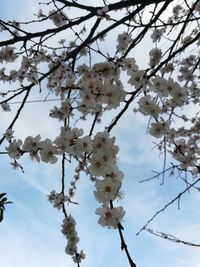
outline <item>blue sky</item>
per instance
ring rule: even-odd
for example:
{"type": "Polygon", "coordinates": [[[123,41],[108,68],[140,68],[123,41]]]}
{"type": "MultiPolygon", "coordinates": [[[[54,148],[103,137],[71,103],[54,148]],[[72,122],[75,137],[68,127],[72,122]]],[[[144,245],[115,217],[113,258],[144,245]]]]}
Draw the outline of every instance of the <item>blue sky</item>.
{"type": "MultiPolygon", "coordinates": [[[[153,149],[153,140],[146,133],[147,120],[130,110],[112,133],[117,136],[117,142],[120,148],[119,157],[119,165],[125,175],[125,179],[123,188],[124,196],[122,203],[127,213],[124,218],[125,236],[130,251],[138,267],[200,267],[199,249],[171,243],[143,232],[138,237],[136,234],[152,215],[179,193],[184,187],[180,180],[173,177],[166,177],[164,185],[160,186],[160,181],[156,180],[141,184],[140,180],[152,176],[152,170],[161,171],[163,161],[153,149]]],[[[47,200],[47,194],[53,189],[59,190],[60,166],[33,163],[25,158],[21,162],[24,167],[25,173],[13,170],[9,163],[9,158],[5,155],[1,155],[0,166],[0,192],[7,192],[9,200],[13,201],[12,205],[7,205],[4,220],[0,225],[0,266],[11,267],[71,267],[75,265],[65,253],[64,249],[66,242],[60,231],[60,226],[63,219],[62,214],[53,208],[47,200]]],[[[94,199],[93,192],[93,186],[84,175],[79,182],[75,200],[79,203],[79,206],[69,206],[68,210],[77,220],[77,226],[81,241],[78,246],[86,252],[86,258],[80,266],[85,267],[116,266],[114,267],[128,266],[127,260],[124,254],[120,249],[120,243],[117,231],[103,228],[97,224],[98,217],[94,213],[98,205],[94,199]]],[[[156,230],[172,234],[183,239],[198,243],[200,228],[200,212],[199,208],[200,202],[200,194],[196,191],[192,190],[180,199],[181,210],[178,210],[177,202],[168,208],[165,213],[160,214],[149,227],[156,230]]],[[[43,104],[28,104],[17,123],[15,136],[22,138],[40,133],[43,138],[56,136],[57,123],[45,118],[54,104],[50,102],[43,104]]],[[[1,0],[0,5],[0,19],[26,19],[33,13],[37,13],[36,1],[30,0],[23,1],[1,0]]],[[[2,135],[12,117],[12,114],[1,113],[0,130],[2,135]]],[[[71,168],[67,166],[67,174],[70,179],[73,175],[71,168]]],[[[145,56],[141,55],[141,62],[145,56]]],[[[13,112],[16,107],[12,105],[13,112]]]]}

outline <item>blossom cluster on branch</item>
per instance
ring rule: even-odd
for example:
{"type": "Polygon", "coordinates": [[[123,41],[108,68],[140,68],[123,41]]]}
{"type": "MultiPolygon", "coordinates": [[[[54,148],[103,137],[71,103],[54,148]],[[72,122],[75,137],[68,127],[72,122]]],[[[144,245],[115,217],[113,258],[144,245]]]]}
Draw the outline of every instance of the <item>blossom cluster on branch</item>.
{"type": "Polygon", "coordinates": [[[54,189],[47,197],[54,207],[63,211],[64,218],[61,230],[67,240],[66,251],[78,266],[85,255],[82,250],[78,252],[77,245],[79,241],[75,219],[67,213],[66,203],[70,205],[75,194],[77,182],[84,172],[94,183],[94,197],[101,206],[96,209],[99,224],[111,228],[118,229],[122,244],[131,266],[135,266],[131,259],[122,234],[122,224],[125,212],[122,206],[114,206],[122,197],[121,189],[124,179],[124,175],[118,164],[118,154],[119,148],[111,131],[129,110],[149,118],[148,133],[156,139],[158,150],[170,156],[177,162],[179,170],[192,173],[196,178],[200,171],[200,136],[199,132],[200,122],[199,112],[200,92],[199,84],[200,50],[200,0],[189,0],[177,5],[175,1],[164,1],[160,0],[146,1],[105,1],[98,6],[94,5],[89,6],[79,3],[79,1],[53,0],[37,12],[36,18],[28,22],[4,21],[0,19],[0,33],[11,36],[0,42],[0,62],[3,66],[0,70],[0,81],[13,89],[0,91],[0,104],[3,112],[12,112],[12,100],[20,100],[20,104],[10,123],[2,134],[0,145],[4,145],[2,154],[6,154],[12,159],[11,166],[24,170],[20,160],[27,154],[32,161],[55,164],[62,160],[61,181],[61,190],[58,194],[54,189]],[[16,136],[15,124],[35,87],[39,88],[39,93],[46,93],[46,99],[53,95],[60,99],[59,104],[50,109],[49,117],[58,121],[60,125],[55,138],[42,139],[40,133],[36,136],[27,135],[25,139],[16,136]],[[65,167],[73,160],[76,164],[74,179],[71,183],[72,187],[65,191],[65,167]],[[146,62],[142,63],[134,53],[135,49],[144,41],[152,45],[146,55],[146,62]],[[109,125],[104,125],[103,121],[105,114],[114,114],[109,125]],[[29,26],[40,25],[44,28],[39,31],[30,31],[29,26]],[[80,121],[90,126],[88,130],[78,125],[80,121]],[[198,111],[191,114],[186,110],[191,108],[198,111]],[[75,10],[78,14],[73,17],[70,12],[75,10]],[[171,16],[165,15],[168,10],[173,11],[171,16]],[[103,129],[95,130],[100,123],[103,129]],[[67,33],[71,39],[66,39],[67,33]]]}

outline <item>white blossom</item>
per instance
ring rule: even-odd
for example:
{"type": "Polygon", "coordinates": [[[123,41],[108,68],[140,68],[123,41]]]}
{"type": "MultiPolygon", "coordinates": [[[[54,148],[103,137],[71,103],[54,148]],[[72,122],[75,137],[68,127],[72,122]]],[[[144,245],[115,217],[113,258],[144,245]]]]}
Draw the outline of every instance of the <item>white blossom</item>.
{"type": "Polygon", "coordinates": [[[67,16],[61,11],[59,11],[53,10],[49,12],[49,17],[57,27],[59,27],[66,23],[67,21],[67,16]]]}
{"type": "Polygon", "coordinates": [[[124,33],[118,35],[117,41],[118,43],[117,48],[120,52],[124,52],[128,47],[132,40],[131,35],[125,32],[122,32],[124,33]]]}
{"type": "Polygon", "coordinates": [[[4,136],[8,142],[9,141],[15,136],[13,136],[14,130],[13,130],[10,128],[8,128],[5,133],[4,136]]]}
{"type": "Polygon", "coordinates": [[[158,76],[152,79],[152,83],[151,88],[156,92],[159,97],[168,97],[170,92],[169,93],[169,88],[170,88],[168,84],[167,80],[161,77],[158,76]]]}
{"type": "Polygon", "coordinates": [[[7,112],[11,111],[10,105],[7,103],[3,103],[2,102],[1,107],[3,110],[3,111],[7,112]]]}
{"type": "Polygon", "coordinates": [[[98,223],[103,226],[105,226],[109,228],[117,228],[119,223],[121,222],[125,213],[125,212],[122,207],[113,208],[113,209],[110,208],[106,206],[102,206],[101,208],[97,208],[96,212],[95,213],[100,216],[98,223]]]}
{"type": "Polygon", "coordinates": [[[178,18],[179,15],[181,10],[184,9],[180,6],[182,5],[177,4],[179,5],[174,6],[173,9],[173,14],[175,18],[178,18]]]}
{"type": "Polygon", "coordinates": [[[150,63],[149,63],[151,67],[153,67],[157,65],[160,61],[161,59],[162,53],[161,49],[156,48],[152,48],[154,49],[151,49],[149,53],[150,57],[150,63]]]}
{"type": "Polygon", "coordinates": [[[58,154],[57,148],[53,145],[52,146],[52,141],[49,139],[45,139],[45,141],[41,141],[39,145],[40,150],[39,151],[41,158],[41,160],[47,163],[49,163],[53,164],[57,162],[58,160],[59,159],[55,156],[58,154]]]}
{"type": "Polygon", "coordinates": [[[172,91],[171,92],[171,96],[173,97],[173,101],[175,102],[177,106],[181,106],[182,105],[187,101],[188,97],[188,93],[186,88],[185,87],[181,87],[178,83],[176,83],[172,91]]]}
{"type": "Polygon", "coordinates": [[[20,148],[22,144],[22,140],[18,139],[18,140],[15,139],[10,142],[8,147],[6,147],[7,152],[8,150],[8,155],[12,158],[18,159],[21,156],[22,152],[21,148],[20,148]]]}
{"type": "Polygon", "coordinates": [[[159,114],[160,114],[161,110],[158,104],[156,104],[155,100],[149,95],[147,95],[139,99],[138,103],[139,105],[139,111],[145,115],[149,115],[155,118],[158,118],[159,114]]]}
{"type": "Polygon", "coordinates": [[[162,36],[165,31],[165,29],[163,28],[161,29],[155,29],[152,34],[151,37],[153,41],[153,42],[157,42],[158,41],[159,42],[162,36]]]}
{"type": "Polygon", "coordinates": [[[89,166],[89,170],[93,176],[106,176],[106,174],[110,172],[110,167],[115,163],[115,159],[106,155],[105,151],[99,150],[101,151],[99,151],[93,155],[90,161],[91,165],[89,166]]]}
{"type": "Polygon", "coordinates": [[[200,1],[197,1],[194,9],[196,10],[194,11],[197,11],[200,15],[200,1]]]}
{"type": "Polygon", "coordinates": [[[165,122],[163,119],[161,122],[152,123],[149,129],[149,133],[153,136],[157,138],[161,138],[164,135],[169,131],[169,121],[165,122]]]}
{"type": "Polygon", "coordinates": [[[7,46],[3,47],[0,51],[0,63],[3,63],[3,61],[10,62],[16,61],[14,60],[18,57],[17,56],[14,52],[15,48],[10,46],[7,46]]]}
{"type": "Polygon", "coordinates": [[[101,180],[97,179],[95,185],[95,186],[97,190],[98,191],[94,191],[94,194],[98,202],[103,203],[109,203],[110,200],[115,200],[117,196],[119,189],[119,183],[117,183],[108,178],[103,179],[105,180],[101,180]]]}
{"type": "Polygon", "coordinates": [[[120,188],[122,183],[122,181],[124,177],[124,176],[123,172],[119,170],[119,167],[115,164],[114,166],[113,164],[110,168],[109,173],[106,174],[106,178],[107,177],[115,183],[119,184],[118,185],[118,188],[120,188]]]}
{"type": "Polygon", "coordinates": [[[138,70],[138,71],[130,73],[130,77],[131,76],[129,80],[128,79],[128,83],[129,83],[134,86],[135,86],[136,89],[142,87],[144,87],[145,89],[147,82],[145,76],[144,78],[145,72],[142,70],[138,70]]]}
{"type": "Polygon", "coordinates": [[[123,89],[121,82],[117,81],[119,82],[116,84],[111,83],[109,80],[106,80],[103,85],[101,92],[102,96],[101,97],[102,104],[103,103],[107,104],[108,109],[117,108],[120,104],[120,103],[124,101],[126,94],[124,90],[123,89]]]}
{"type": "Polygon", "coordinates": [[[38,151],[39,147],[39,143],[41,139],[40,135],[38,135],[35,137],[30,136],[26,137],[26,138],[22,147],[22,150],[30,152],[28,151],[34,151],[34,152],[38,151]]]}
{"type": "Polygon", "coordinates": [[[138,71],[138,64],[137,66],[136,62],[134,58],[124,58],[122,61],[123,67],[122,65],[122,70],[126,70],[128,75],[132,75],[134,71],[135,72],[138,71]]]}
{"type": "Polygon", "coordinates": [[[92,152],[93,148],[92,141],[90,137],[89,136],[85,136],[82,138],[78,138],[74,144],[74,145],[71,146],[69,151],[71,152],[69,153],[77,157],[81,156],[84,153],[88,153],[92,152]]]}
{"type": "Polygon", "coordinates": [[[65,201],[66,203],[69,199],[68,196],[67,196],[62,193],[56,193],[56,192],[54,189],[53,192],[52,190],[48,196],[48,200],[49,200],[52,205],[53,203],[53,207],[58,209],[59,210],[61,209],[65,201]]]}

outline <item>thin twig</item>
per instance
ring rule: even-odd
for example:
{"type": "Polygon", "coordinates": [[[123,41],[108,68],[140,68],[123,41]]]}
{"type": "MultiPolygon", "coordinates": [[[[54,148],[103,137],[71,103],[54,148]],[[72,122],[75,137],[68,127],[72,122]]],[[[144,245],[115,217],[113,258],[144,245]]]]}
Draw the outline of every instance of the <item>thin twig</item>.
{"type": "Polygon", "coordinates": [[[145,230],[150,233],[156,236],[167,240],[172,242],[185,245],[190,246],[196,247],[200,247],[200,244],[198,244],[187,241],[182,240],[170,234],[165,233],[161,232],[154,232],[154,230],[149,228],[146,228],[145,230]]]}
{"type": "Polygon", "coordinates": [[[176,201],[179,201],[182,195],[183,195],[191,188],[200,181],[200,178],[198,179],[187,187],[186,189],[181,192],[174,198],[169,202],[161,209],[154,214],[147,222],[137,233],[136,235],[139,235],[142,231],[146,229],[147,225],[149,225],[155,218],[156,217],[162,212],[164,211],[171,205],[176,201]]]}

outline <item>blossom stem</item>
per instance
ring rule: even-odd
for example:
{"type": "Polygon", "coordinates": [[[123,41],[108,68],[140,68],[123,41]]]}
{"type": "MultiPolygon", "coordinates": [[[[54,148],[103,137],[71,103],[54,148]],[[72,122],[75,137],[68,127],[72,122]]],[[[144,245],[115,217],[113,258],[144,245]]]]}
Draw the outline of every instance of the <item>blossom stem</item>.
{"type": "Polygon", "coordinates": [[[125,250],[125,252],[127,256],[129,263],[131,267],[137,267],[135,263],[133,261],[128,250],[127,245],[124,239],[123,232],[122,233],[123,228],[120,223],[119,225],[118,223],[118,231],[120,236],[121,242],[121,250],[125,250]]]}
{"type": "MultiPolygon", "coordinates": [[[[64,197],[65,182],[65,153],[63,153],[62,158],[62,177],[61,179],[62,189],[61,191],[64,197]]],[[[65,217],[67,217],[67,213],[66,211],[64,202],[63,201],[62,210],[63,212],[65,217]]]]}
{"type": "MultiPolygon", "coordinates": [[[[135,263],[133,261],[131,257],[126,243],[124,238],[123,233],[122,231],[124,230],[123,225],[122,227],[121,223],[118,223],[118,230],[121,242],[121,248],[122,252],[124,250],[127,256],[129,263],[131,267],[137,267],[135,263]]],[[[110,204],[111,209],[113,209],[114,205],[113,207],[113,203],[111,199],[110,204]]]]}

